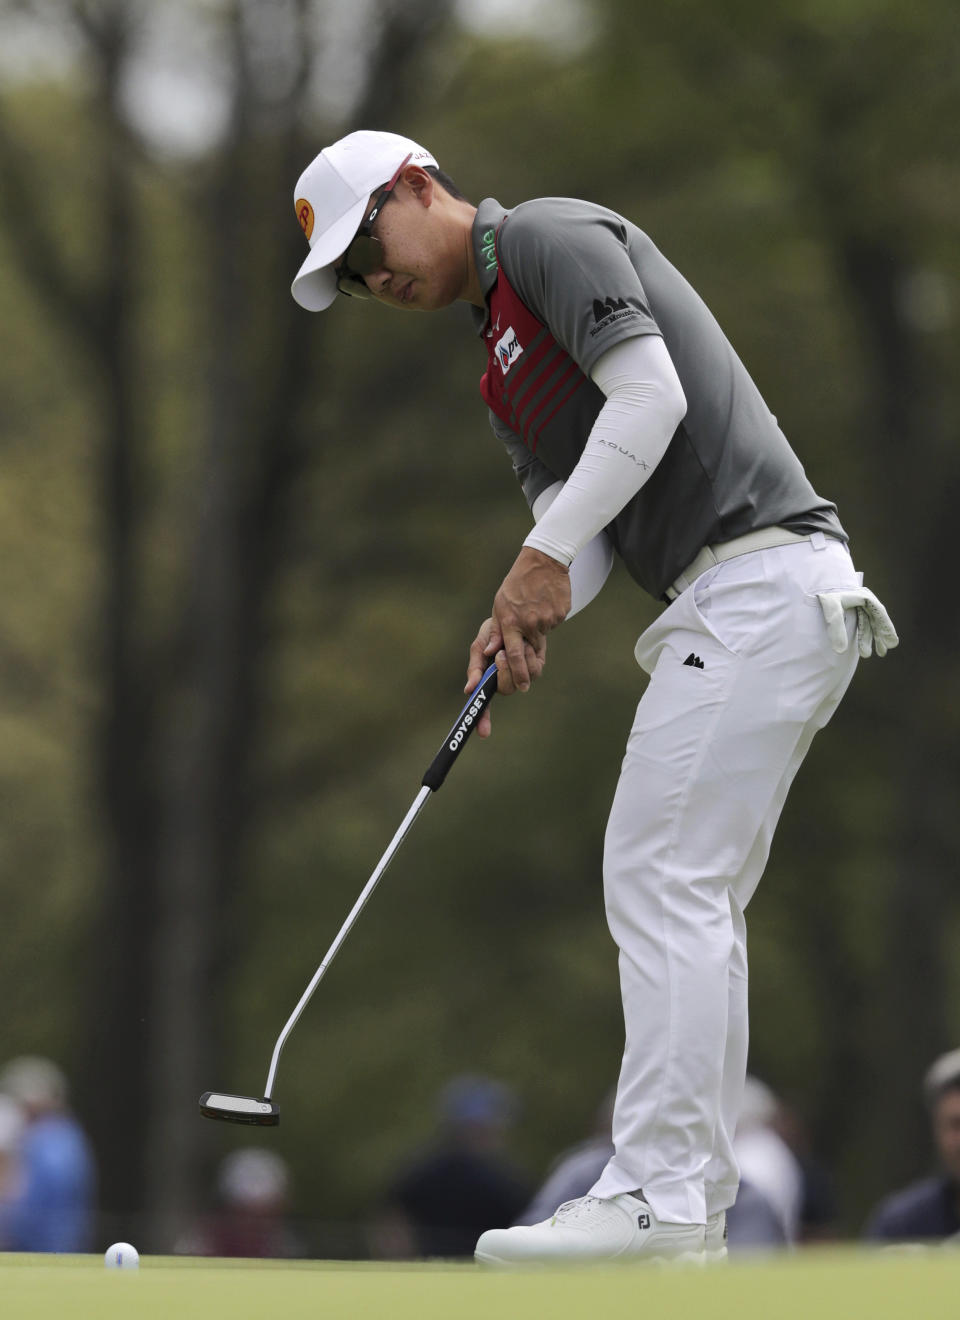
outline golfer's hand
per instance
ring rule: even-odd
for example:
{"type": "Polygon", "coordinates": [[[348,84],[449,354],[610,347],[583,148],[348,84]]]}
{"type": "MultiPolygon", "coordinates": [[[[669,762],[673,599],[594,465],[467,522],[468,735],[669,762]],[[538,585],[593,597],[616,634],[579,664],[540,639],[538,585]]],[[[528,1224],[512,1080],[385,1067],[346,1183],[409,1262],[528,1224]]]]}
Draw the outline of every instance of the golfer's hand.
{"type": "MultiPolygon", "coordinates": [[[[491,658],[495,656],[498,669],[498,693],[509,696],[515,689],[502,645],[502,637],[492,617],[483,622],[470,648],[465,693],[470,694],[479,683],[490,663],[491,658]]],[[[477,736],[481,738],[489,737],[492,731],[490,708],[488,704],[482,714],[476,730],[477,736]]],[[[528,646],[528,665],[539,670],[534,650],[528,646]]]]}
{"type": "Polygon", "coordinates": [[[492,614],[493,629],[500,635],[500,649],[497,653],[499,692],[526,691],[543,670],[546,656],[546,634],[564,620],[570,609],[571,597],[568,568],[536,549],[524,546],[495,596],[492,614]]]}

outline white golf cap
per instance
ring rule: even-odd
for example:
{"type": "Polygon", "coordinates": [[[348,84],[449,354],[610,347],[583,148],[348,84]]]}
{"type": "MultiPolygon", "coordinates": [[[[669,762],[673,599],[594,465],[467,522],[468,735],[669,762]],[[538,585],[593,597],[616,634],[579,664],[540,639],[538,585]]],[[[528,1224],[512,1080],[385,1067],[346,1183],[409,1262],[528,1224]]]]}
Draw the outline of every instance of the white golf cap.
{"type": "Polygon", "coordinates": [[[333,263],[345,251],[365,217],[370,196],[390,180],[408,155],[411,163],[424,167],[438,165],[433,156],[417,143],[403,136],[386,132],[362,130],[350,134],[324,149],[299,177],[294,194],[297,218],[310,243],[311,251],[295,277],[291,290],[295,300],[308,311],[322,311],[333,302],[337,293],[333,263]]]}

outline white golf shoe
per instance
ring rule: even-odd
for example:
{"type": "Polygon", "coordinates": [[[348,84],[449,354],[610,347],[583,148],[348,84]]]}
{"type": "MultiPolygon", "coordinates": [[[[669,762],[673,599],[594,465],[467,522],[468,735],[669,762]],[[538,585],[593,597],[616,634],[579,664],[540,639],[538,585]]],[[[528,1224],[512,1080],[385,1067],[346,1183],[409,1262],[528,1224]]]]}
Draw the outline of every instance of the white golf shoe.
{"type": "Polygon", "coordinates": [[[661,1223],[646,1202],[631,1194],[621,1194],[610,1199],[587,1196],[562,1204],[552,1218],[534,1225],[489,1230],[480,1237],[475,1252],[477,1262],[496,1266],[521,1265],[527,1263],[593,1261],[640,1258],[652,1261],[676,1260],[703,1263],[705,1259],[705,1230],[703,1225],[661,1223]]]}

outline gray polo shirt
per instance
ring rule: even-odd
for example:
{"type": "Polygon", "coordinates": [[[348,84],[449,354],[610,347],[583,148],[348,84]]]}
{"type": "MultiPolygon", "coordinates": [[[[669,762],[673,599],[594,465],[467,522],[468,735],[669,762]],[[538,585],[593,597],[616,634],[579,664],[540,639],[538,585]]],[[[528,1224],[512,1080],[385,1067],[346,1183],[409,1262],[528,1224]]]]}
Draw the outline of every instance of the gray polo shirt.
{"type": "MultiPolygon", "coordinates": [[[[633,335],[661,334],[683,385],[688,409],[656,471],[605,530],[633,577],[658,599],[705,545],[726,541],[759,528],[776,525],[804,534],[820,531],[846,541],[835,506],[817,495],[773,415],[712,314],[684,277],[667,261],[647,235],[623,217],[603,207],[575,199],[543,197],[507,211],[491,198],[481,203],[473,227],[474,250],[484,295],[490,301],[500,274],[585,377],[605,350],[633,335]]],[[[551,422],[552,434],[541,438],[534,454],[520,434],[491,412],[492,427],[507,448],[529,504],[558,479],[566,480],[578,460],[605,397],[589,378],[551,422]]],[[[487,310],[475,309],[478,332],[488,330],[487,310]]]]}

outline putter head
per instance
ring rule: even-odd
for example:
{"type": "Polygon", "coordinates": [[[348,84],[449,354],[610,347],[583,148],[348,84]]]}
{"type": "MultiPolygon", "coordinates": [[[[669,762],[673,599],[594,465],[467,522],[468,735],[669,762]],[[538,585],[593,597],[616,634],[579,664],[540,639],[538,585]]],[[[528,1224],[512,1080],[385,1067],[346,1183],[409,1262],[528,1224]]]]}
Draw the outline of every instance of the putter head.
{"type": "Polygon", "coordinates": [[[201,1114],[208,1118],[246,1125],[265,1126],[277,1126],[279,1122],[279,1106],[270,1100],[208,1091],[201,1096],[199,1101],[201,1114]]]}

